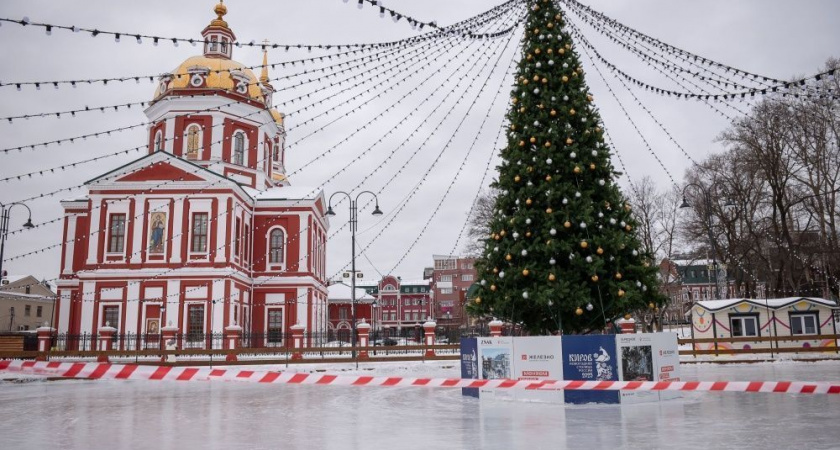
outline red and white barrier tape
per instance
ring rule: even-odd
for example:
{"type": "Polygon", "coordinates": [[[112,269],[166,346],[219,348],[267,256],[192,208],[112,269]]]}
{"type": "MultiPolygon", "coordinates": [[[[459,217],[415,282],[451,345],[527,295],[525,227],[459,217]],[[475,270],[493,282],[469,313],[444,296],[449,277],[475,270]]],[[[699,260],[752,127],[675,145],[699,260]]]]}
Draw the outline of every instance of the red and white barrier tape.
{"type": "Polygon", "coordinates": [[[234,381],[279,384],[335,385],[350,386],[401,386],[424,387],[546,390],[620,390],[643,391],[708,391],[819,394],[840,394],[840,382],[794,382],[772,381],[734,382],[661,381],[657,382],[627,381],[513,380],[505,379],[484,380],[451,378],[373,377],[374,376],[314,374],[286,372],[260,371],[160,366],[125,365],[98,363],[77,363],[14,361],[0,361],[0,371],[46,376],[70,378],[135,380],[192,381],[234,381]]]}

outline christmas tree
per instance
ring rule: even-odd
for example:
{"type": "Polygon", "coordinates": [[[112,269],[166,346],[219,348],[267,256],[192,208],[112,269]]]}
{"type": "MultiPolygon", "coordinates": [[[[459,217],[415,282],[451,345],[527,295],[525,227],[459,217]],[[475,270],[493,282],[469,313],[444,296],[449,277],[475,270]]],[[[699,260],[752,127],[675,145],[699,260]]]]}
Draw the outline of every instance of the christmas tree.
{"type": "Polygon", "coordinates": [[[493,184],[499,193],[482,254],[477,263],[480,288],[470,307],[473,313],[492,316],[524,326],[530,333],[543,334],[561,330],[565,333],[600,329],[631,312],[660,305],[666,300],[657,291],[656,268],[641,251],[629,205],[613,180],[618,175],[610,164],[610,153],[604,142],[600,118],[584,80],[584,73],[559,9],[550,0],[537,0],[530,5],[521,59],[512,93],[507,146],[503,151],[498,180],[493,184]]]}

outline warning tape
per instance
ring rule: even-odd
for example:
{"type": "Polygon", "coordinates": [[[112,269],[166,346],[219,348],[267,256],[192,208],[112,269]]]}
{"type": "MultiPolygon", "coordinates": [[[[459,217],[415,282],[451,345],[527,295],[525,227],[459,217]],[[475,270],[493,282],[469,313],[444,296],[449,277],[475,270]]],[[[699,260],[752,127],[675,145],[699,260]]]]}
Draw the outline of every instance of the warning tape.
{"type": "Polygon", "coordinates": [[[19,361],[0,361],[0,371],[67,378],[133,380],[186,381],[232,381],[279,384],[362,386],[465,388],[542,390],[607,390],[652,391],[749,392],[814,394],[840,394],[840,382],[796,382],[774,381],[732,382],[722,381],[710,382],[688,381],[611,381],[523,380],[498,379],[486,380],[451,378],[377,377],[372,376],[316,374],[289,372],[261,371],[161,366],[124,365],[101,363],[75,363],[19,361]]]}

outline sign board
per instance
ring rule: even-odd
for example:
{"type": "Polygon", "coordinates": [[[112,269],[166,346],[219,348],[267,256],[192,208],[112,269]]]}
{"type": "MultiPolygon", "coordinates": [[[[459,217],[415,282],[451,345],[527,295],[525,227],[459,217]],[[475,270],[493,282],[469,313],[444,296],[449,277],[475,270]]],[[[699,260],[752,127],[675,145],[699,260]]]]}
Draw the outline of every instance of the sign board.
{"type": "MultiPolygon", "coordinates": [[[[513,375],[513,360],[512,337],[478,337],[478,350],[479,360],[478,367],[480,379],[511,379],[513,375]]],[[[504,399],[513,399],[513,392],[510,390],[487,389],[479,388],[480,397],[488,397],[504,399]]]]}
{"type": "MultiPolygon", "coordinates": [[[[681,381],[680,365],[678,347],[678,337],[676,333],[653,333],[654,351],[654,365],[656,381],[681,381]]],[[[677,391],[659,391],[660,399],[664,400],[682,397],[682,393],[677,391]]]]}
{"type": "MultiPolygon", "coordinates": [[[[616,335],[569,335],[562,337],[563,376],[565,380],[604,381],[617,381],[618,377],[616,345],[616,335]]],[[[578,404],[585,403],[619,403],[619,391],[582,391],[565,391],[565,402],[578,404]]]]}
{"type": "MultiPolygon", "coordinates": [[[[461,378],[466,379],[479,379],[478,367],[479,359],[478,355],[477,338],[461,338],[460,344],[461,364],[461,378]]],[[[479,393],[477,388],[462,388],[462,395],[479,398],[479,393]]]]}
{"type": "MultiPolygon", "coordinates": [[[[562,341],[559,336],[537,336],[535,337],[518,337],[513,340],[513,373],[516,380],[563,380],[562,341]]],[[[515,390],[515,396],[516,400],[557,403],[564,403],[563,391],[515,390]]]]}
{"type": "MultiPolygon", "coordinates": [[[[656,373],[654,369],[654,344],[653,334],[621,334],[616,336],[618,351],[620,357],[618,361],[619,377],[620,381],[656,381],[656,373]]],[[[659,401],[659,391],[620,391],[621,404],[652,402],[659,401]]]]}

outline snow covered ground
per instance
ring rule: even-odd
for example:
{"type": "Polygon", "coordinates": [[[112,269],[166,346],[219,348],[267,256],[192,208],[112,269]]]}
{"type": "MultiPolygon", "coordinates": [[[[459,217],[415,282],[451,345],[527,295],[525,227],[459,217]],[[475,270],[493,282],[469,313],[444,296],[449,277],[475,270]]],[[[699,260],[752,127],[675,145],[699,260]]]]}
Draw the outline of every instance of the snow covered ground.
{"type": "MultiPolygon", "coordinates": [[[[623,405],[561,405],[503,402],[462,397],[459,390],[322,386],[260,385],[246,383],[109,381],[28,381],[0,381],[0,448],[214,449],[218,448],[313,449],[421,449],[696,448],[798,448],[819,449],[840,448],[840,396],[727,393],[687,393],[684,398],[655,404],[623,405]]],[[[839,361],[811,362],[787,362],[732,365],[697,364],[681,366],[685,380],[781,380],[836,381],[840,376],[839,361]]],[[[440,361],[421,363],[389,363],[337,366],[291,366],[291,370],[357,374],[457,377],[460,372],[456,362],[440,361]]],[[[283,366],[248,367],[255,370],[284,370],[283,366]]],[[[0,379],[10,375],[0,372],[0,379]]]]}

